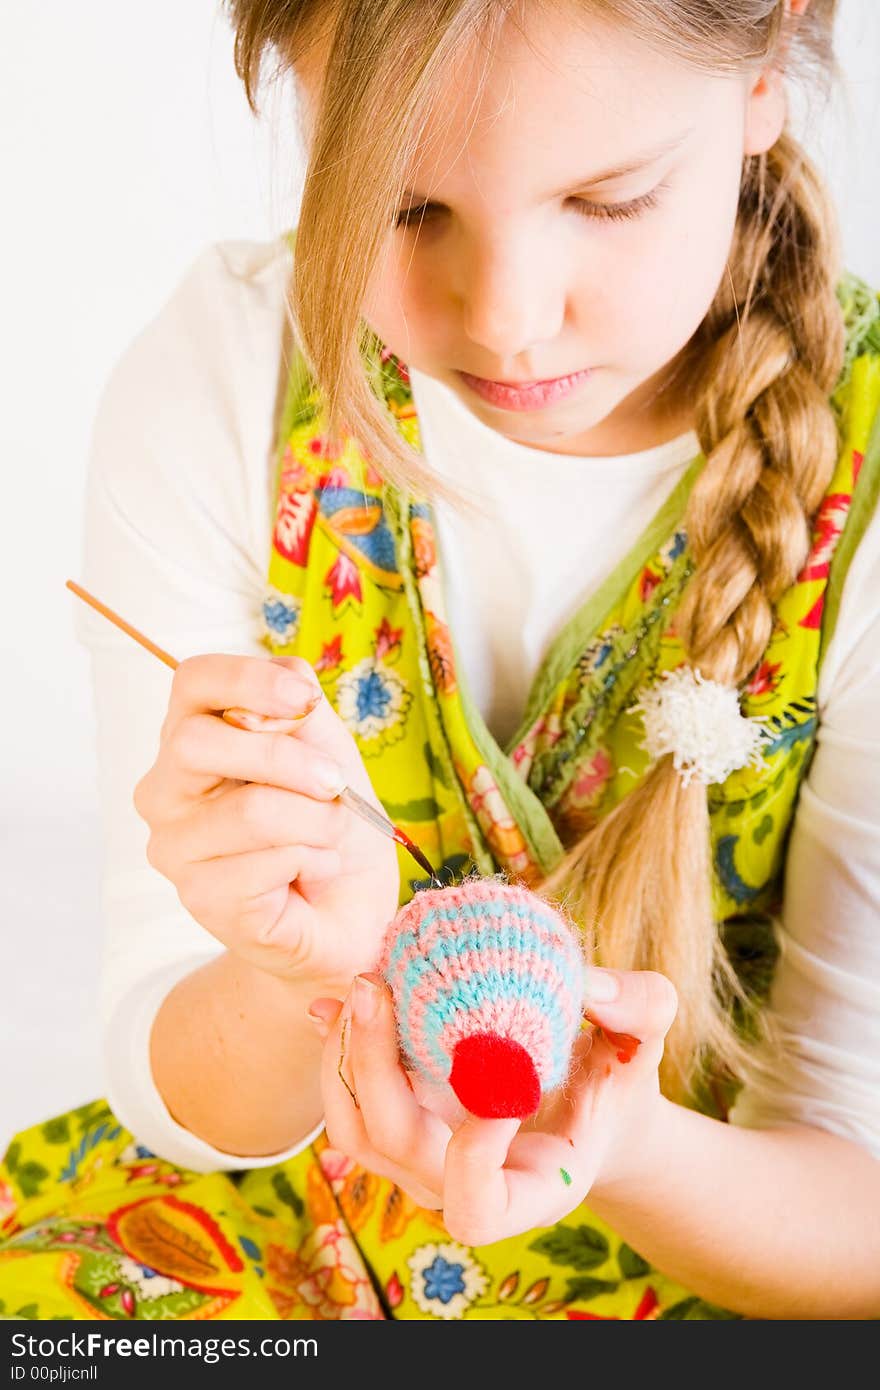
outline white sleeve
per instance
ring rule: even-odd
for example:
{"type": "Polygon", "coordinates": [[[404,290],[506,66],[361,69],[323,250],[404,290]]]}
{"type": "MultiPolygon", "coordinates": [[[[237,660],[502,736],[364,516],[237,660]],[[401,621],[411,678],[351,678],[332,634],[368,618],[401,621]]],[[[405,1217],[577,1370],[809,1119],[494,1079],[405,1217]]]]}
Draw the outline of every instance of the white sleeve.
{"type": "MultiPolygon", "coordinates": [[[[271,531],[273,430],[290,250],[281,238],[278,243],[219,243],[198,256],[165,306],[124,352],[104,388],[92,429],[85,516],[83,585],[177,659],[197,653],[220,652],[268,656],[258,637],[271,531]]],[[[260,1158],[225,1155],[175,1123],[154,1084],[149,1061],[149,1033],[161,1002],[177,981],[225,949],[182,906],[171,883],[150,867],[146,858],[147,828],[133,808],[132,790],[154,760],[170,690],[171,671],[84,604],[75,604],[77,635],[90,651],[97,726],[97,759],[104,848],[103,887],[102,1019],[107,1100],[124,1126],[159,1156],[196,1171],[267,1166],[299,1151],[309,1139],[280,1155],[260,1158]]]]}
{"type": "Polygon", "coordinates": [[[783,1043],[773,1078],[743,1088],[730,1115],[731,1122],[759,1128],[792,1122],[813,1126],[853,1140],[880,1159],[880,719],[880,509],[868,524],[845,578],[836,628],[825,655],[818,688],[819,722],[814,758],[802,785],[788,848],[781,919],[777,924],[781,951],[770,995],[770,1009],[783,1043]]]}

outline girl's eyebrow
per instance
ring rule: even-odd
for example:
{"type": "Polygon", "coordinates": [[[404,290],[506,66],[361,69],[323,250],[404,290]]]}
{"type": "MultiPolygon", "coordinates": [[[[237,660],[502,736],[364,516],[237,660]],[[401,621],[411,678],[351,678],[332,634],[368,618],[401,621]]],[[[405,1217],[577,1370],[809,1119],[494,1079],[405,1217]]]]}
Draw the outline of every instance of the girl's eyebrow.
{"type": "MultiPolygon", "coordinates": [[[[582,179],[570,181],[565,188],[546,195],[551,198],[561,196],[574,189],[580,190],[593,188],[644,168],[680,146],[693,131],[693,127],[615,166],[587,176],[582,179]]],[[[430,202],[433,207],[444,207],[433,198],[424,198],[413,191],[405,191],[402,195],[402,201],[411,203],[422,204],[430,202]]]]}

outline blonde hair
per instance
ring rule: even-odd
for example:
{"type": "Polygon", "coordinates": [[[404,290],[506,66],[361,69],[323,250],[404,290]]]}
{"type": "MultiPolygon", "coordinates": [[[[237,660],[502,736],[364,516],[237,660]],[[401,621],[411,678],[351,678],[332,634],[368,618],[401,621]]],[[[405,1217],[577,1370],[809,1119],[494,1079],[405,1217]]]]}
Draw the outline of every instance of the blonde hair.
{"type": "MultiPolygon", "coordinates": [[[[795,580],[810,550],[811,524],[836,463],[840,441],[829,399],[844,362],[843,320],[835,291],[840,267],[835,214],[817,172],[788,129],[767,154],[744,160],[738,215],[726,276],[679,366],[694,385],[697,433],[706,462],[689,495],[684,521],[695,568],[676,616],[687,659],[707,677],[738,687],[756,669],[771,635],[775,602],[795,580]]],[[[364,374],[361,354],[371,332],[359,315],[437,90],[463,53],[491,52],[492,40],[517,7],[515,0],[430,0],[429,11],[406,0],[226,0],[235,31],[235,62],[254,112],[264,57],[273,50],[284,72],[306,58],[318,37],[331,40],[298,225],[291,305],[300,342],[327,402],[330,433],[349,431],[390,482],[435,496],[443,492],[399,432],[364,374]]],[[[663,1090],[674,1099],[692,1095],[709,1067],[740,1079],[761,1065],[733,1023],[732,1005],[748,1007],[748,999],[727,955],[713,914],[710,833],[706,788],[695,781],[685,788],[668,755],[654,764],[636,787],[594,823],[568,827],[565,857],[539,890],[560,897],[594,936],[593,958],[618,968],[659,970],[675,983],[680,1003],[660,1069],[663,1090]]],[[[795,21],[778,0],[567,0],[574,11],[624,25],[660,48],[708,71],[757,71],[774,61],[800,65],[822,79],[833,73],[831,36],[836,0],[817,0],[795,21]]]]}

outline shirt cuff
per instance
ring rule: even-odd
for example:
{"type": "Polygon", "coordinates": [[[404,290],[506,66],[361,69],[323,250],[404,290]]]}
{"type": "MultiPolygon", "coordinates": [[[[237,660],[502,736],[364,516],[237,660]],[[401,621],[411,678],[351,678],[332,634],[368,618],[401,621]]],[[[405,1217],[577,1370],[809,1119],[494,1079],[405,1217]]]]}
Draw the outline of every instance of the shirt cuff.
{"type": "Polygon", "coordinates": [[[274,1166],[298,1155],[314,1141],[324,1128],[323,1120],[306,1136],[288,1149],[270,1156],[234,1155],[215,1148],[179,1124],[171,1115],[154,1081],[149,1054],[151,1029],[160,1006],[172,988],[189,973],[216,957],[215,952],[177,961],[145,977],[116,1007],[104,1032],[104,1063],[107,1099],[114,1114],[133,1136],[156,1156],[185,1169],[205,1173],[221,1170],[242,1170],[274,1166]]]}

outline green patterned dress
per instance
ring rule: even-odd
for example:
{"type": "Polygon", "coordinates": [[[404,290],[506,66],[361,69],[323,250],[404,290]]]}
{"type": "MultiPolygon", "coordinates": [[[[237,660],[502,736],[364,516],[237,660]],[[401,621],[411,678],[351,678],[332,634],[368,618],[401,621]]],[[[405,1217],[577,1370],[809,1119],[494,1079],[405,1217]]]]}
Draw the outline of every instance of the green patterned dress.
{"type": "MultiPolygon", "coordinates": [[[[646,771],[640,716],[630,711],[639,687],[685,660],[675,629],[676,606],[693,570],[682,519],[690,486],[705,460],[698,456],[630,552],[557,634],[534,680],[519,728],[503,748],[493,739],[464,686],[448,628],[433,512],[428,500],[389,488],[352,438],[329,441],[321,398],[300,361],[293,363],[277,451],[277,504],[263,620],[269,650],[302,656],[313,665],[332,704],[353,733],[387,813],[417,841],[448,882],[501,870],[530,884],[552,868],[577,830],[602,817],[646,771]]],[[[720,1319],[735,1315],[707,1304],[652,1267],[583,1204],[557,1225],[482,1248],[466,1248],[449,1238],[439,1214],[421,1209],[395,1185],[364,1170],[319,1138],[302,1153],[272,1167],[200,1175],[155,1156],[123,1128],[103,1099],[17,1134],[0,1165],[0,1317],[34,1319],[720,1319]]],[[[833,628],[847,567],[876,504],[880,474],[880,303],[868,286],[848,275],[838,291],[848,331],[845,367],[832,399],[840,429],[840,457],[817,516],[807,563],[778,603],[771,641],[741,697],[745,714],[765,716],[776,733],[760,768],[747,767],[708,789],[716,918],[733,959],[756,989],[766,988],[773,961],[771,917],[779,911],[787,838],[816,735],[818,669],[833,628]]],[[[364,366],[404,437],[419,449],[419,425],[406,366],[374,340],[364,366]]],[[[693,1102],[723,1120],[731,1097],[716,1088],[693,1102]]],[[[401,903],[424,885],[400,850],[401,903]]]]}

